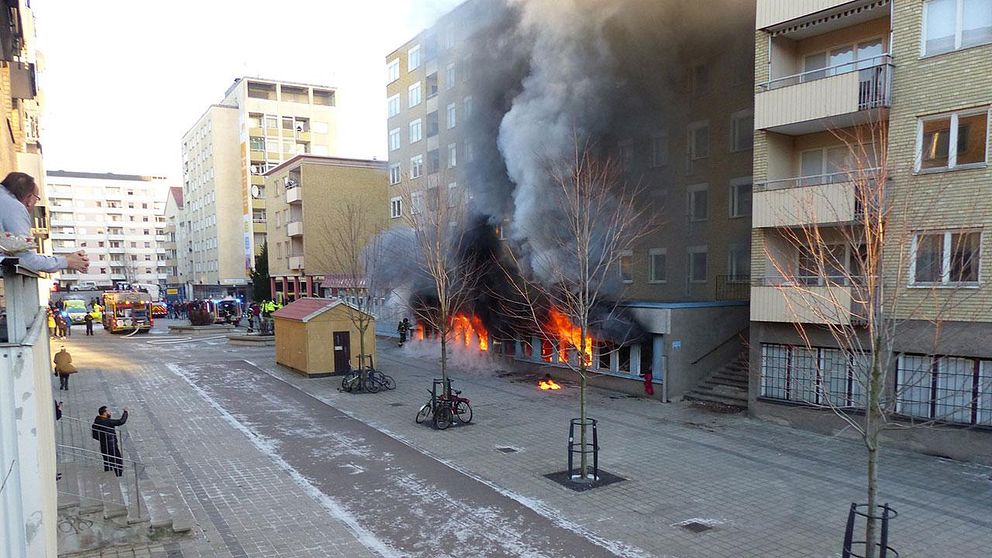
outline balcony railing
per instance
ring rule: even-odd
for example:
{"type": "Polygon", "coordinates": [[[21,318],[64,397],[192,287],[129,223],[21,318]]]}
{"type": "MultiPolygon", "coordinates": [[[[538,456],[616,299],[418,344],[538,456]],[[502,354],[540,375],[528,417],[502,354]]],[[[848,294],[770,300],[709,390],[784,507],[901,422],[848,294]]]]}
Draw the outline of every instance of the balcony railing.
{"type": "Polygon", "coordinates": [[[767,91],[804,83],[807,83],[856,71],[862,73],[859,83],[875,86],[883,84],[887,85],[883,90],[876,87],[865,87],[865,103],[871,102],[872,97],[869,93],[878,93],[873,97],[888,99],[889,87],[890,80],[886,79],[879,80],[878,77],[887,78],[885,70],[892,66],[890,54],[884,54],[871,58],[850,62],[846,62],[823,68],[808,71],[770,80],[758,86],[763,91],[767,91]]]}
{"type": "Polygon", "coordinates": [[[882,169],[878,167],[854,171],[847,171],[815,175],[784,178],[757,182],[754,185],[754,192],[768,191],[792,188],[830,184],[838,184],[856,181],[866,178],[873,179],[882,169]]]}

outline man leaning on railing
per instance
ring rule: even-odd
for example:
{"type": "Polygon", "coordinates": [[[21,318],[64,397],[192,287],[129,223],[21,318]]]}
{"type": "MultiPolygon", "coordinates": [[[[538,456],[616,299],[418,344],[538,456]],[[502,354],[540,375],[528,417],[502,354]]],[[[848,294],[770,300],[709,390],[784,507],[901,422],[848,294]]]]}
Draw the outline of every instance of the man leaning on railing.
{"type": "MultiPolygon", "coordinates": [[[[20,172],[12,172],[5,177],[0,188],[0,233],[8,233],[24,240],[31,238],[32,219],[31,215],[37,202],[41,200],[36,182],[31,176],[20,172]]],[[[83,250],[63,256],[45,256],[29,248],[8,254],[19,259],[19,264],[25,268],[37,272],[54,272],[64,269],[87,272],[90,259],[83,250]]]]}

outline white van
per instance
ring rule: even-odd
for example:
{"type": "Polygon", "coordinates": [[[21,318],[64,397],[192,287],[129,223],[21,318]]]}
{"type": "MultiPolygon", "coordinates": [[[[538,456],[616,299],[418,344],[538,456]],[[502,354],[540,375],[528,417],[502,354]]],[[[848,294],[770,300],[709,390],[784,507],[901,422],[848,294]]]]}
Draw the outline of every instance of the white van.
{"type": "Polygon", "coordinates": [[[71,291],[80,291],[97,290],[97,282],[90,280],[81,280],[70,286],[69,289],[71,291]]]}

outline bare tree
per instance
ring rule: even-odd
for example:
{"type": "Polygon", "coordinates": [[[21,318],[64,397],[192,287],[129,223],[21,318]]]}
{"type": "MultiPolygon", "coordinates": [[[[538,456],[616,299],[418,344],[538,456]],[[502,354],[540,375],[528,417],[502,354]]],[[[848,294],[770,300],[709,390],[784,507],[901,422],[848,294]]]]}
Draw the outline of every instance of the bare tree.
{"type": "Polygon", "coordinates": [[[331,276],[340,289],[339,297],[349,303],[347,307],[348,317],[359,334],[359,369],[364,369],[367,352],[365,343],[367,333],[374,324],[378,300],[384,296],[380,273],[384,260],[382,233],[385,228],[385,216],[380,208],[372,208],[354,201],[349,201],[338,207],[333,218],[323,226],[333,244],[329,248],[329,258],[324,255],[334,265],[323,267],[336,270],[331,276]]]}
{"type": "MultiPolygon", "coordinates": [[[[529,321],[537,335],[558,351],[560,363],[576,373],[579,380],[579,444],[584,450],[587,446],[587,427],[586,390],[588,374],[592,363],[594,324],[613,319],[622,296],[623,275],[626,271],[623,260],[639,239],[649,232],[651,225],[643,205],[638,204],[639,189],[627,186],[617,162],[610,158],[597,158],[591,145],[576,139],[574,150],[564,160],[548,161],[547,172],[557,204],[557,220],[552,227],[542,227],[542,246],[525,246],[518,250],[508,249],[509,265],[502,266],[512,287],[514,297],[503,301],[508,314],[529,321]],[[569,324],[560,323],[563,317],[569,324]],[[577,331],[568,331],[570,325],[577,331]]],[[[580,455],[581,480],[588,480],[588,459],[584,451],[580,455]]]]}
{"type": "MultiPolygon", "coordinates": [[[[763,389],[788,391],[789,398],[832,410],[864,443],[867,461],[867,516],[865,530],[866,557],[876,557],[879,551],[879,489],[878,472],[882,435],[887,430],[930,424],[934,421],[906,422],[899,411],[900,400],[921,379],[903,378],[897,386],[891,377],[896,368],[896,341],[909,321],[929,322],[932,330],[930,354],[935,354],[947,310],[963,301],[962,290],[931,289],[926,296],[906,297],[911,260],[917,269],[924,265],[910,225],[920,202],[907,191],[893,192],[890,186],[888,123],[876,122],[832,132],[847,150],[845,161],[833,174],[799,178],[785,185],[794,214],[782,216],[788,223],[765,235],[764,254],[776,276],[764,279],[778,289],[804,346],[794,360],[803,363],[804,376],[797,371],[790,380],[763,378],[763,389]],[[817,357],[820,343],[825,333],[836,349],[817,357]]],[[[950,258],[958,276],[951,283],[964,282],[973,271],[977,282],[978,250],[964,247],[950,258]]],[[[763,350],[762,360],[768,362],[784,356],[763,350]]]]}
{"type": "Polygon", "coordinates": [[[457,189],[448,187],[443,179],[443,172],[429,175],[427,190],[407,191],[402,198],[405,206],[404,219],[414,236],[416,266],[430,284],[429,293],[422,291],[414,292],[411,306],[417,320],[430,333],[436,333],[440,343],[440,368],[445,391],[450,388],[448,363],[449,357],[448,342],[453,330],[452,320],[457,313],[467,308],[477,283],[478,274],[475,263],[464,257],[466,247],[467,213],[465,200],[461,199],[457,189]]]}

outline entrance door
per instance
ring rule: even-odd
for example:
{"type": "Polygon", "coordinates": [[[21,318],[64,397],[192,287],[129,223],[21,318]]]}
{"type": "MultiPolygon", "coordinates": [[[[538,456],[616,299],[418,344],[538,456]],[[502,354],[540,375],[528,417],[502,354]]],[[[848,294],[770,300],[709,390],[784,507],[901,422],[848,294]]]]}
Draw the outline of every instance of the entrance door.
{"type": "Polygon", "coordinates": [[[350,362],[350,332],[345,331],[341,332],[333,332],[334,366],[335,372],[346,372],[351,369],[350,362]]]}

